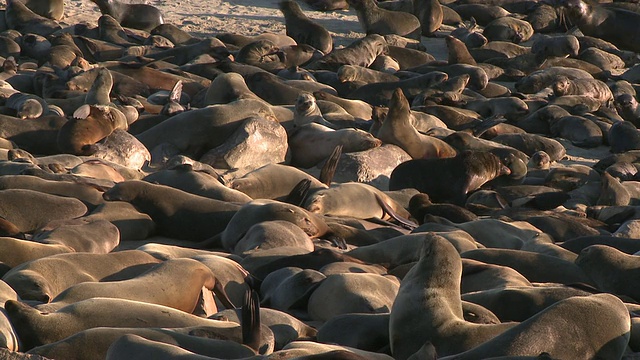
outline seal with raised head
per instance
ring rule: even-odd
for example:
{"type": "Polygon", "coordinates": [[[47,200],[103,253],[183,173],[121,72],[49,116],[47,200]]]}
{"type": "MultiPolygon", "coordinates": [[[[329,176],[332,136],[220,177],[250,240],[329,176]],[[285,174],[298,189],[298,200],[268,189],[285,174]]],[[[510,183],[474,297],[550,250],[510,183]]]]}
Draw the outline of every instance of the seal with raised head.
{"type": "Polygon", "coordinates": [[[583,34],[588,36],[602,39],[610,42],[616,46],[636,52],[640,52],[640,44],[636,41],[640,34],[640,14],[630,11],[612,8],[606,8],[594,1],[588,0],[563,0],[561,3],[564,14],[577,26],[583,34]]]}
{"type": "Polygon", "coordinates": [[[146,4],[130,4],[118,1],[119,0],[90,0],[99,7],[102,14],[109,15],[116,19],[122,26],[141,30],[150,31],[159,25],[164,23],[163,15],[156,7],[146,4]]]}
{"type": "Polygon", "coordinates": [[[411,123],[410,119],[411,115],[409,104],[401,89],[397,88],[394,92],[389,105],[389,111],[376,136],[385,143],[397,145],[407,152],[414,159],[438,158],[454,157],[458,152],[447,143],[435,137],[419,133],[411,123]]]}
{"type": "Polygon", "coordinates": [[[308,18],[301,9],[297,2],[289,0],[279,2],[279,7],[285,18],[286,34],[295,40],[299,44],[307,44],[321,51],[326,54],[330,53],[333,47],[333,41],[330,33],[322,26],[308,18]]]}
{"type": "Polygon", "coordinates": [[[389,190],[399,190],[405,188],[414,188],[429,195],[436,202],[449,201],[460,205],[464,204],[468,193],[477,189],[485,183],[501,175],[508,175],[511,171],[501,163],[498,157],[488,152],[472,151],[464,151],[455,157],[449,158],[416,159],[405,162],[397,166],[390,175],[389,190]]]}

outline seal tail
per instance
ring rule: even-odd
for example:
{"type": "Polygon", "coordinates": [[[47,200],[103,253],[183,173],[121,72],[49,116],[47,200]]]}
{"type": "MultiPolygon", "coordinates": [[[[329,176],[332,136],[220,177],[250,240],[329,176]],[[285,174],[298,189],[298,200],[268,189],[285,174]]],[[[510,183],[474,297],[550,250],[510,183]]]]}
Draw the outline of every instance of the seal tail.
{"type": "Polygon", "coordinates": [[[261,335],[260,306],[258,293],[254,290],[246,290],[244,298],[244,303],[242,309],[242,317],[241,321],[242,335],[242,343],[248,346],[257,353],[259,353],[261,335]]]}
{"type": "Polygon", "coordinates": [[[320,174],[319,180],[326,185],[330,186],[335,174],[340,157],[342,153],[343,145],[336,146],[323,167],[320,174]]]}

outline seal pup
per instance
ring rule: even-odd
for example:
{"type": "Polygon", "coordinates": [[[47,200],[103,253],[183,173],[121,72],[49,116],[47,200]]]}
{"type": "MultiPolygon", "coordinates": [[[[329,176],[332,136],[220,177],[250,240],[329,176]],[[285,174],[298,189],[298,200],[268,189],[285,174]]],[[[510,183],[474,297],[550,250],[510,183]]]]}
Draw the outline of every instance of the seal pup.
{"type": "Polygon", "coordinates": [[[306,16],[300,7],[297,2],[291,0],[279,1],[279,7],[285,18],[286,35],[291,37],[299,44],[307,44],[319,50],[325,54],[329,54],[333,48],[333,41],[330,33],[322,26],[313,21],[306,16]]]}
{"type": "Polygon", "coordinates": [[[319,124],[335,130],[336,126],[324,119],[324,118],[316,102],[316,98],[310,93],[304,92],[299,95],[296,101],[293,122],[295,126],[303,126],[312,123],[317,123],[319,124]]]}
{"type": "Polygon", "coordinates": [[[392,172],[389,184],[389,190],[398,190],[406,188],[414,188],[421,192],[428,194],[436,202],[448,201],[458,205],[464,205],[468,193],[477,189],[485,183],[499,176],[511,174],[510,169],[501,163],[497,156],[489,152],[471,151],[465,151],[451,158],[415,159],[400,164],[392,172]],[[426,178],[424,174],[431,174],[426,178]]]}
{"type": "Polygon", "coordinates": [[[420,31],[421,24],[417,17],[409,13],[400,11],[394,11],[380,8],[374,0],[348,0],[348,3],[355,9],[360,23],[364,29],[366,34],[393,35],[398,35],[413,39],[420,40],[420,31]]]}
{"type": "Polygon", "coordinates": [[[127,129],[126,120],[119,119],[116,114],[116,109],[106,106],[86,105],[74,113],[74,118],[70,120],[61,127],[58,133],[57,140],[57,144],[60,151],[77,155],[90,155],[96,152],[98,149],[95,144],[108,136],[116,129],[121,128],[127,129]]]}
{"type": "Polygon", "coordinates": [[[151,31],[156,27],[164,23],[163,15],[156,7],[146,4],[129,4],[121,2],[118,0],[90,0],[98,6],[103,15],[109,15],[116,19],[123,27],[125,27],[147,31],[151,31]]]}

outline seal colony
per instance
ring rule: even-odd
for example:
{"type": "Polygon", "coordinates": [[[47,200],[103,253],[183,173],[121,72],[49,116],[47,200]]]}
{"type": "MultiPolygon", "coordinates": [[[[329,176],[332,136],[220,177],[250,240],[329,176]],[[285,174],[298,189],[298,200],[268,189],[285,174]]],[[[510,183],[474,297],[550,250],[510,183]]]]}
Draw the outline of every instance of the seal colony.
{"type": "MultiPolygon", "coordinates": [[[[591,0],[562,0],[555,3],[471,0],[394,2],[365,0],[270,1],[274,31],[194,31],[195,22],[177,21],[169,7],[107,0],[87,0],[68,10],[60,0],[9,0],[0,13],[0,173],[0,348],[3,358],[22,359],[206,358],[211,359],[483,359],[487,358],[630,359],[640,355],[639,272],[640,139],[637,97],[640,56],[633,35],[640,32],[640,8],[634,3],[599,4],[591,0]],[[77,12],[94,3],[100,8],[77,12]],[[326,22],[329,17],[353,20],[326,22]]],[[[244,7],[234,5],[240,18],[244,7]]]]}

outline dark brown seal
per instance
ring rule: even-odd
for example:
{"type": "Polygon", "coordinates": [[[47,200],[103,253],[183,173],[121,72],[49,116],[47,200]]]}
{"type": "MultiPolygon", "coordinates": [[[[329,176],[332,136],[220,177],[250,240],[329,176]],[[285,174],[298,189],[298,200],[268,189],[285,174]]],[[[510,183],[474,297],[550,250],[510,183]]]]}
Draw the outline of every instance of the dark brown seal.
{"type": "Polygon", "coordinates": [[[577,25],[581,32],[585,35],[602,39],[610,42],[619,47],[637,52],[640,52],[640,44],[637,40],[640,35],[640,14],[634,12],[618,9],[601,7],[596,1],[587,0],[565,0],[561,2],[564,12],[573,24],[577,25]]]}
{"type": "Polygon", "coordinates": [[[279,7],[285,18],[286,34],[295,40],[299,44],[307,44],[321,51],[325,54],[330,53],[333,47],[333,43],[331,35],[325,28],[308,18],[303,12],[299,5],[295,1],[288,0],[279,2],[279,7]]]}
{"type": "Polygon", "coordinates": [[[464,204],[468,193],[479,188],[484,183],[502,175],[510,175],[510,170],[502,164],[497,156],[487,152],[465,151],[453,158],[416,159],[405,162],[397,166],[391,174],[389,185],[389,190],[398,190],[406,188],[414,188],[429,195],[436,202],[448,201],[458,204],[464,204]]]}

